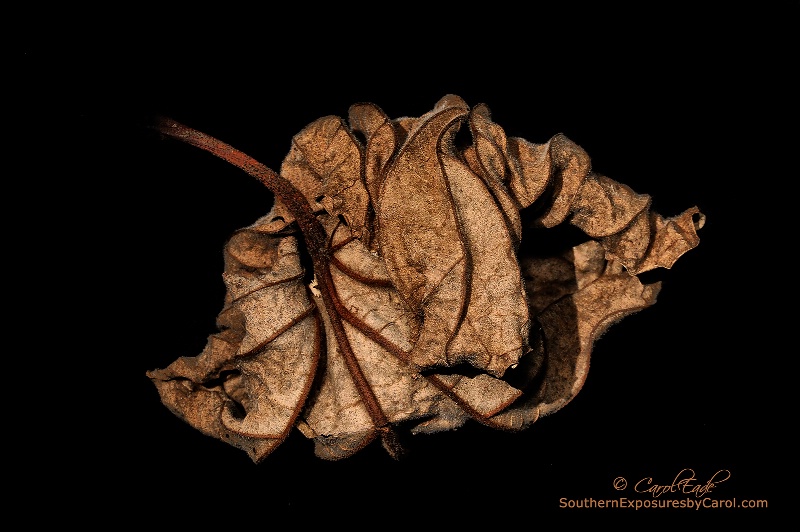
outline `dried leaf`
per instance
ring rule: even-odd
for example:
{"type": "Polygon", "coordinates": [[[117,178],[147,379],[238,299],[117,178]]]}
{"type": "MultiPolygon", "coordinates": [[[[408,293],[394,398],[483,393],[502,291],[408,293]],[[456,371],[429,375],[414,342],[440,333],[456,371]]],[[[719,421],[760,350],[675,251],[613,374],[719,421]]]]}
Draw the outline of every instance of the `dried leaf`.
{"type": "Polygon", "coordinates": [[[636,274],[655,268],[670,268],[681,255],[698,245],[704,217],[695,206],[668,220],[650,210],[650,198],[593,171],[588,154],[560,133],[541,145],[505,135],[483,103],[471,109],[459,96],[446,95],[424,116],[391,119],[373,103],[352,105],[347,121],[330,115],[312,123],[295,136],[280,175],[224,143],[166,118],[154,126],[162,133],[200,147],[250,173],[276,194],[272,210],[253,224],[236,232],[225,245],[226,301],[218,318],[219,334],[212,335],[200,356],[180,358],[166,368],[148,372],[165,406],[200,431],[246,451],[255,462],[263,460],[295,427],[315,443],[315,454],[328,460],[349,457],[378,437],[392,457],[402,455],[397,430],[418,434],[452,430],[472,420],[502,430],[520,430],[563,407],[579,392],[587,376],[591,348],[600,335],[620,319],[654,304],[661,285],[641,283],[636,274]],[[586,233],[587,241],[555,257],[535,256],[524,243],[534,231],[545,231],[566,222],[586,233]],[[471,145],[458,148],[452,139],[465,126],[473,138],[471,145]],[[303,271],[301,254],[310,255],[314,281],[303,271]]]}

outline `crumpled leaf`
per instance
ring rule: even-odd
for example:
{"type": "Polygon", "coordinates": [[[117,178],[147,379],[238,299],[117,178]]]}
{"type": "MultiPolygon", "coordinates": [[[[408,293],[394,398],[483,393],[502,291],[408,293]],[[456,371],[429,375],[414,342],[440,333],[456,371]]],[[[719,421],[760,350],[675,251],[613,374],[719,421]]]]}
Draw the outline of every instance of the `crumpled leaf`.
{"type": "Polygon", "coordinates": [[[587,377],[592,345],[612,324],[655,303],[660,283],[643,284],[636,275],[655,268],[670,268],[681,255],[698,245],[704,217],[695,206],[670,219],[651,211],[651,198],[593,171],[588,154],[560,133],[541,145],[506,135],[483,103],[471,108],[458,96],[447,95],[421,117],[392,119],[371,102],[352,105],[346,120],[331,115],[317,120],[296,135],[278,174],[223,143],[167,119],[158,124],[159,131],[202,148],[244,169],[275,192],[275,203],[265,216],[235,233],[224,247],[226,300],[218,318],[219,333],[210,336],[203,352],[147,373],[168,409],[198,430],[244,450],[256,463],[264,459],[295,427],[314,442],[316,456],[334,460],[349,457],[377,438],[394,458],[403,454],[397,431],[424,434],[456,429],[471,420],[502,430],[518,431],[564,407],[580,390],[587,377]],[[537,231],[544,231],[569,223],[586,234],[587,241],[555,256],[537,256],[524,243],[537,231]],[[453,137],[461,127],[469,128],[472,144],[457,148],[453,137]],[[302,254],[309,254],[314,272],[304,272],[302,254]]]}

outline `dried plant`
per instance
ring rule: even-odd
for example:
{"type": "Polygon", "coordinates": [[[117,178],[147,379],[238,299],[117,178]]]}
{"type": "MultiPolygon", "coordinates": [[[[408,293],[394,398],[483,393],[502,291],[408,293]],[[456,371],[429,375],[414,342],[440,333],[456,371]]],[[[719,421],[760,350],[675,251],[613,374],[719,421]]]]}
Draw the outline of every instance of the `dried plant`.
{"type": "Polygon", "coordinates": [[[502,430],[517,431],[562,408],[578,393],[586,379],[592,345],[612,323],[655,303],[660,283],[642,284],[637,274],[656,268],[670,268],[680,255],[697,246],[704,217],[695,206],[669,220],[651,211],[651,198],[595,172],[585,151],[561,134],[540,145],[506,135],[483,104],[470,108],[459,96],[447,95],[422,117],[391,119],[373,103],[351,105],[347,119],[327,115],[297,133],[278,173],[228,145],[167,118],[154,125],[162,134],[195,145],[241,168],[267,186],[276,197],[269,213],[233,234],[224,248],[226,297],[217,321],[219,330],[197,357],[181,357],[165,368],[148,372],[164,403],[173,413],[203,433],[244,450],[257,463],[269,455],[295,427],[315,443],[315,455],[327,459],[348,458],[378,437],[392,457],[402,455],[398,430],[419,434],[456,429],[471,420],[502,430]],[[542,256],[526,242],[561,224],[570,224],[587,236],[584,242],[554,256],[542,256]],[[472,140],[465,146],[455,142],[456,131],[466,126],[472,140]]]}

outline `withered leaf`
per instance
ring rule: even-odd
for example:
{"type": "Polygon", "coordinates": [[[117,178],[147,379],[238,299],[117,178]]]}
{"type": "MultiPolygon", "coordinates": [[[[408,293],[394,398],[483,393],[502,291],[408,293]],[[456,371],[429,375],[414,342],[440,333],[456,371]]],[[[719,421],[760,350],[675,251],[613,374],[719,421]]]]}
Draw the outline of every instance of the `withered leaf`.
{"type": "Polygon", "coordinates": [[[276,193],[271,211],[232,236],[224,247],[226,298],[218,319],[219,332],[209,337],[203,353],[148,372],[167,408],[198,430],[246,451],[255,463],[266,458],[294,427],[314,442],[316,456],[333,460],[349,457],[377,438],[394,458],[404,452],[397,438],[400,427],[414,435],[452,430],[472,420],[502,430],[521,430],[568,404],[586,380],[593,343],[612,324],[655,303],[660,283],[643,284],[636,275],[654,268],[670,268],[679,257],[697,245],[704,217],[695,206],[670,219],[651,211],[651,198],[593,171],[588,154],[560,133],[541,145],[506,135],[483,103],[471,108],[459,96],[447,95],[422,116],[391,119],[374,103],[352,105],[346,120],[331,115],[317,120],[296,135],[278,174],[230,146],[166,118],[154,126],[164,134],[191,143],[245,170],[276,193]],[[583,231],[587,241],[555,256],[539,257],[522,245],[531,234],[568,223],[583,231]],[[461,127],[467,127],[473,143],[461,148],[453,138],[461,127]],[[304,272],[302,254],[310,256],[313,272],[304,272]]]}

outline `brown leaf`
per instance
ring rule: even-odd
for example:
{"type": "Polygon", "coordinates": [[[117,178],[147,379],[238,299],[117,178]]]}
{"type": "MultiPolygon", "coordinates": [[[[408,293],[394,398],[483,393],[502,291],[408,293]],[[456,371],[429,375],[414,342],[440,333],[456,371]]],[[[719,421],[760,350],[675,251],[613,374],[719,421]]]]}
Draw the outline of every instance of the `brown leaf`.
{"type": "Polygon", "coordinates": [[[316,456],[334,460],[348,457],[378,438],[393,457],[403,454],[397,431],[419,434],[453,430],[472,420],[502,430],[520,430],[566,406],[586,381],[593,343],[614,323],[655,303],[660,284],[642,284],[636,274],[655,268],[669,268],[682,254],[698,245],[704,217],[695,206],[667,220],[650,209],[650,198],[593,171],[588,154],[560,133],[541,145],[506,135],[483,103],[471,109],[459,96],[447,95],[422,116],[391,119],[371,102],[352,105],[346,121],[334,116],[320,118],[297,134],[278,174],[222,142],[167,119],[155,125],[160,132],[204,149],[253,175],[275,193],[275,204],[265,216],[234,234],[225,246],[226,302],[218,318],[219,333],[209,337],[206,347],[198,356],[180,358],[166,368],[148,372],[167,408],[198,430],[246,451],[255,462],[264,459],[294,427],[314,442],[316,456]],[[586,233],[587,241],[557,256],[539,257],[525,242],[533,234],[567,222],[586,233]],[[466,126],[473,142],[464,148],[454,144],[454,134],[466,126]],[[301,266],[304,252],[311,256],[313,282],[301,266]]]}

